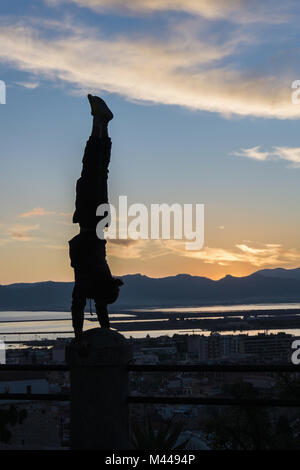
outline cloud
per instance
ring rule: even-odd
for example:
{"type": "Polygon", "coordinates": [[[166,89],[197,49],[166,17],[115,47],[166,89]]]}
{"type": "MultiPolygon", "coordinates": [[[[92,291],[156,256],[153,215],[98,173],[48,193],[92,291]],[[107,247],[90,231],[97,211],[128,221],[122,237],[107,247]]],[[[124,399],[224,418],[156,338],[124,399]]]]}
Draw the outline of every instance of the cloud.
{"type": "Polygon", "coordinates": [[[185,250],[183,242],[171,240],[165,243],[167,247],[175,254],[200,260],[207,264],[216,264],[222,266],[226,266],[232,263],[246,263],[256,267],[285,265],[289,265],[292,263],[296,266],[300,261],[300,251],[293,249],[285,249],[281,244],[262,244],[258,247],[244,243],[235,245],[232,249],[213,247],[206,247],[202,250],[193,252],[185,250]]]}
{"type": "Polygon", "coordinates": [[[232,154],[237,156],[241,156],[261,161],[264,161],[269,158],[271,154],[268,152],[264,152],[260,150],[260,146],[250,148],[246,149],[242,148],[240,151],[234,152],[232,154]]]}
{"type": "MultiPolygon", "coordinates": [[[[127,243],[118,243],[117,244],[118,240],[109,240],[107,246],[107,253],[109,257],[114,257],[124,259],[139,259],[141,255],[142,251],[145,251],[145,241],[137,240],[130,240],[131,243],[125,244],[127,243]]],[[[128,240],[123,240],[126,241],[128,240]]]]}
{"type": "Polygon", "coordinates": [[[198,251],[190,251],[185,249],[186,240],[128,240],[129,244],[123,243],[117,243],[117,240],[109,240],[107,245],[108,251],[108,255],[123,259],[146,259],[155,258],[159,256],[170,256],[170,255],[188,258],[204,262],[206,264],[215,264],[221,266],[227,266],[233,263],[238,263],[249,264],[256,267],[273,266],[298,266],[300,261],[300,251],[294,248],[286,249],[280,244],[271,243],[254,245],[253,243],[245,241],[229,249],[216,247],[206,247],[198,251]]]}
{"type": "Polygon", "coordinates": [[[53,211],[46,211],[45,209],[38,207],[30,211],[20,214],[20,217],[23,218],[29,218],[37,216],[53,215],[57,214],[53,211]]]}
{"type": "Polygon", "coordinates": [[[57,5],[63,3],[73,3],[81,7],[89,8],[97,12],[102,12],[106,10],[116,10],[120,13],[140,14],[169,11],[182,12],[203,17],[210,20],[221,19],[225,19],[236,22],[244,23],[259,22],[280,23],[287,20],[287,16],[284,11],[269,0],[264,0],[264,6],[257,0],[219,0],[46,0],[49,5],[57,5]]]}
{"type": "Polygon", "coordinates": [[[150,259],[165,255],[171,253],[170,249],[166,247],[162,240],[146,240],[118,239],[114,240],[110,239],[112,240],[108,240],[107,249],[108,256],[110,256],[125,259],[144,259],[142,260],[150,259]]]}
{"type": "Polygon", "coordinates": [[[300,167],[300,147],[274,147],[269,151],[264,152],[260,150],[261,146],[257,146],[247,149],[242,149],[239,151],[233,152],[232,155],[241,156],[260,161],[273,160],[285,160],[291,162],[291,167],[298,168],[300,167]]]}
{"type": "Polygon", "coordinates": [[[290,80],[279,75],[259,76],[246,70],[236,69],[224,64],[223,60],[231,58],[249,39],[240,33],[218,42],[215,35],[202,34],[188,23],[164,32],[160,38],[116,36],[105,37],[92,28],[65,25],[51,22],[40,22],[44,28],[42,33],[38,28],[37,21],[28,22],[26,26],[20,24],[0,25],[0,62],[6,63],[20,70],[30,72],[40,79],[45,78],[62,81],[83,91],[118,93],[130,100],[182,106],[193,109],[220,113],[227,116],[233,115],[284,118],[300,118],[300,107],[292,104],[291,97],[290,80]]]}
{"type": "Polygon", "coordinates": [[[39,82],[14,82],[18,85],[24,87],[28,89],[34,89],[38,87],[39,86],[39,82]]]}
{"type": "Polygon", "coordinates": [[[40,228],[39,223],[35,225],[28,226],[22,225],[17,225],[12,228],[10,232],[11,237],[13,240],[22,241],[30,241],[33,237],[29,235],[30,232],[38,230],[40,228]]]}
{"type": "Polygon", "coordinates": [[[109,242],[115,245],[121,246],[128,247],[132,245],[136,244],[137,241],[132,239],[110,239],[109,242]]]}
{"type": "Polygon", "coordinates": [[[300,147],[274,147],[274,154],[278,156],[281,159],[291,162],[293,167],[300,167],[300,147]]]}

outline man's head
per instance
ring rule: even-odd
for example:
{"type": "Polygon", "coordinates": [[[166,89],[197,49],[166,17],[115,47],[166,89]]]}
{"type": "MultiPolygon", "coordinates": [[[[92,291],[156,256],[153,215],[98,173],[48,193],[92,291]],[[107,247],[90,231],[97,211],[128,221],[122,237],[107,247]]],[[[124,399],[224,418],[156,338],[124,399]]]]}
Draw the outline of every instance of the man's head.
{"type": "Polygon", "coordinates": [[[120,291],[120,287],[124,284],[122,280],[119,278],[113,277],[110,279],[105,281],[103,287],[103,300],[104,298],[106,304],[111,304],[115,302],[118,299],[120,291]]]}

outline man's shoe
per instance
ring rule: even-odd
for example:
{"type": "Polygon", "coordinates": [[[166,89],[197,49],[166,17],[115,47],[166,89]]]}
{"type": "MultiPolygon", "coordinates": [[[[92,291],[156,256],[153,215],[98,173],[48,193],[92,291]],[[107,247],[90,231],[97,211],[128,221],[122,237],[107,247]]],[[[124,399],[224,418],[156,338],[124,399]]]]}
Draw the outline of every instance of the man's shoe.
{"type": "Polygon", "coordinates": [[[97,117],[104,121],[109,122],[114,117],[113,114],[108,107],[103,99],[100,98],[89,94],[88,97],[89,102],[91,107],[91,113],[92,115],[97,117]]]}

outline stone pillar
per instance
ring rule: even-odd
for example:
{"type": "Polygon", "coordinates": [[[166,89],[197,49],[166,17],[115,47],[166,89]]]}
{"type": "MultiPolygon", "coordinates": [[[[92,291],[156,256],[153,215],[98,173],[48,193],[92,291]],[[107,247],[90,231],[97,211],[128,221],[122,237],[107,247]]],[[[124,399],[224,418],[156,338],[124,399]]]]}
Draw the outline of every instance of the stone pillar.
{"type": "Polygon", "coordinates": [[[126,339],[118,332],[103,328],[95,328],[83,332],[83,341],[87,346],[81,346],[73,340],[66,352],[67,361],[70,367],[71,381],[71,449],[130,450],[129,427],[129,413],[127,401],[128,391],[128,376],[127,365],[132,356],[131,349],[126,339]]]}

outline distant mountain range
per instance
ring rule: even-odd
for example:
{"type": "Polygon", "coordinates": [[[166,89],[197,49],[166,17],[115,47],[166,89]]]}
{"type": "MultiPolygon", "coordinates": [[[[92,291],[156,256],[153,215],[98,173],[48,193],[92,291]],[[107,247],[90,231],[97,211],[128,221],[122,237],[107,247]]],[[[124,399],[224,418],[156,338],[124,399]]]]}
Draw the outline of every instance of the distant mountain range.
{"type": "MultiPolygon", "coordinates": [[[[217,281],[204,277],[181,274],[175,276],[160,278],[151,278],[139,274],[123,276],[124,284],[121,290],[121,296],[113,306],[114,310],[142,307],[159,307],[196,306],[214,304],[254,303],[259,302],[300,302],[300,268],[292,269],[277,268],[261,270],[251,275],[243,277],[234,277],[229,275],[217,281]]],[[[0,286],[0,310],[69,310],[70,306],[73,283],[47,281],[49,282],[11,284],[11,285],[0,286]]]]}
{"type": "Polygon", "coordinates": [[[257,272],[256,274],[260,274],[267,277],[279,278],[300,280],[300,268],[290,269],[278,268],[274,268],[276,269],[266,269],[258,271],[257,272]]]}

